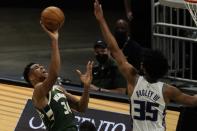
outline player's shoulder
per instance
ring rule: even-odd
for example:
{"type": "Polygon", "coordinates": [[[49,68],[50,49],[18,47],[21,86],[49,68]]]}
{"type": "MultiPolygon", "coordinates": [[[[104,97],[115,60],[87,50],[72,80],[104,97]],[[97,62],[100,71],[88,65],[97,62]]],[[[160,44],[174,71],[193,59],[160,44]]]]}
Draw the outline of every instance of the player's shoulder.
{"type": "Polygon", "coordinates": [[[166,100],[170,100],[173,96],[174,98],[174,96],[176,93],[177,88],[175,86],[164,83],[163,88],[163,93],[166,100]]]}
{"type": "Polygon", "coordinates": [[[165,83],[163,83],[163,85],[164,91],[168,92],[172,92],[176,87],[172,85],[165,83]]]}
{"type": "Polygon", "coordinates": [[[66,92],[66,90],[60,85],[54,85],[52,89],[53,90],[59,91],[62,92],[66,92]]]}

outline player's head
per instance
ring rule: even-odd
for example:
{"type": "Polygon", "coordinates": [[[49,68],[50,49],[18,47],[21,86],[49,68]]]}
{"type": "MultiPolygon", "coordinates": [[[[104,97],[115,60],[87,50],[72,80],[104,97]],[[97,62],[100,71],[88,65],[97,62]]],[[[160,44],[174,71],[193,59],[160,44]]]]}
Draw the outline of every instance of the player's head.
{"type": "Polygon", "coordinates": [[[79,127],[79,131],[96,131],[96,128],[93,123],[89,122],[90,121],[86,121],[82,123],[81,123],[79,127]]]}
{"type": "Polygon", "coordinates": [[[144,72],[144,74],[153,80],[157,80],[161,78],[167,73],[168,69],[168,62],[164,55],[160,52],[161,51],[155,50],[146,49],[143,51],[142,64],[142,68],[144,72]]]}
{"type": "Polygon", "coordinates": [[[44,81],[47,76],[48,78],[48,74],[47,72],[43,66],[36,63],[30,63],[27,65],[26,66],[23,73],[24,78],[32,87],[35,83],[44,81]]]}
{"type": "Polygon", "coordinates": [[[110,52],[107,47],[107,44],[101,40],[99,40],[95,42],[94,47],[94,52],[96,59],[100,64],[104,64],[108,59],[110,55],[110,52]]]}
{"type": "Polygon", "coordinates": [[[120,19],[116,21],[114,32],[114,36],[116,39],[120,49],[121,49],[126,41],[127,41],[129,33],[129,29],[128,22],[126,20],[120,19]]]}

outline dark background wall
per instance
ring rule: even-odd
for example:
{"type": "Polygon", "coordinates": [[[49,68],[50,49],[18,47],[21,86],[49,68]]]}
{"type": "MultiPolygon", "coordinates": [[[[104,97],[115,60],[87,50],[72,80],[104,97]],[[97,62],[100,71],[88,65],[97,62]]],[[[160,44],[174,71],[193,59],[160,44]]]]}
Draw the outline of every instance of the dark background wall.
{"type": "MultiPolygon", "coordinates": [[[[3,7],[43,7],[51,5],[56,5],[62,7],[66,7],[68,9],[92,9],[93,4],[93,0],[1,0],[0,6],[3,7]]],[[[114,9],[119,10],[124,8],[124,5],[123,0],[100,0],[100,2],[103,6],[104,8],[107,7],[109,9],[114,9]]]]}
{"type": "MultiPolygon", "coordinates": [[[[50,52],[49,39],[45,33],[44,33],[39,24],[40,16],[40,12],[46,7],[51,5],[60,7],[64,11],[66,18],[65,24],[60,31],[60,47],[62,62],[61,72],[60,75],[64,78],[69,79],[75,83],[79,83],[79,79],[76,74],[75,69],[85,70],[85,66],[88,60],[94,60],[92,48],[94,43],[97,39],[102,38],[99,27],[95,19],[93,12],[93,0],[25,0],[1,0],[0,3],[0,47],[0,77],[4,77],[12,79],[22,80],[22,76],[23,70],[26,64],[30,62],[37,62],[47,66],[49,62],[50,58],[50,52]]],[[[103,0],[104,13],[109,25],[113,30],[113,26],[116,20],[125,16],[122,0],[117,0],[115,4],[111,4],[109,0],[103,0]]]]}
{"type": "MultiPolygon", "coordinates": [[[[39,24],[41,11],[46,7],[51,5],[60,7],[64,11],[66,18],[65,23],[61,30],[60,45],[61,54],[62,58],[62,68],[60,75],[64,78],[70,79],[75,83],[79,83],[79,79],[76,74],[75,69],[79,69],[84,70],[86,64],[88,60],[94,60],[94,57],[92,49],[94,43],[97,39],[102,38],[99,27],[95,19],[93,12],[93,0],[0,0],[0,58],[0,77],[4,77],[14,79],[21,79],[23,70],[26,64],[30,62],[37,62],[47,66],[50,59],[50,48],[47,44],[49,40],[45,33],[42,30],[39,24]]],[[[117,19],[122,18],[126,18],[123,0],[100,0],[104,11],[104,14],[112,32],[113,32],[114,25],[117,19]]],[[[137,4],[139,6],[142,4],[137,4]]],[[[139,9],[141,11],[140,6],[139,9]]]]}

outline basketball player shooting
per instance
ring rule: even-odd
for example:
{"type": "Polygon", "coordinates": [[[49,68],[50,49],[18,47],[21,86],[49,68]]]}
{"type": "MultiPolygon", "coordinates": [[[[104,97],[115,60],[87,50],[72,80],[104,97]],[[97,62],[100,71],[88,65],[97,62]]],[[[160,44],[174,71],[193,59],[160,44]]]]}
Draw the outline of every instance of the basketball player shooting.
{"type": "Polygon", "coordinates": [[[109,28],[103,15],[103,11],[101,6],[98,0],[95,0],[94,5],[94,13],[97,20],[100,26],[101,31],[106,43],[107,43],[110,50],[118,65],[121,72],[127,80],[128,84],[128,93],[131,100],[131,107],[133,123],[133,131],[165,131],[165,113],[166,105],[172,100],[179,103],[190,106],[197,106],[197,96],[191,96],[183,93],[175,87],[159,81],[159,79],[163,77],[167,72],[168,68],[168,64],[166,59],[161,52],[154,50],[145,50],[142,61],[141,69],[145,75],[140,76],[134,67],[130,64],[128,62],[122,52],[119,48],[117,43],[109,28]]]}
{"type": "Polygon", "coordinates": [[[62,88],[61,85],[57,85],[56,82],[60,69],[60,56],[58,44],[59,34],[58,32],[59,28],[55,30],[50,31],[44,26],[42,22],[41,21],[41,25],[45,32],[47,33],[51,40],[51,59],[48,72],[47,71],[43,66],[37,63],[31,63],[27,65],[24,71],[24,77],[27,82],[31,85],[32,85],[34,89],[32,98],[33,104],[35,107],[45,125],[48,130],[53,131],[78,131],[77,127],[74,123],[74,115],[72,111],[73,110],[79,111],[80,112],[84,112],[87,108],[89,100],[89,89],[92,78],[92,67],[93,63],[92,62],[88,62],[86,71],[83,75],[78,69],[77,72],[84,87],[84,91],[80,100],[75,97],[62,88]]]}

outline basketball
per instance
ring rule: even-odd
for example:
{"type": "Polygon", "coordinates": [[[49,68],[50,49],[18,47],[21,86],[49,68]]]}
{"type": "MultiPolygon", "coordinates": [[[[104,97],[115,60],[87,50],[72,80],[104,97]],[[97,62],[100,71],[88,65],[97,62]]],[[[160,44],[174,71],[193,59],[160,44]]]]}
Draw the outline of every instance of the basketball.
{"type": "Polygon", "coordinates": [[[41,21],[48,30],[53,31],[58,30],[56,29],[61,28],[64,23],[65,17],[63,12],[60,8],[53,6],[51,6],[46,8],[42,11],[41,16],[41,21]]]}

